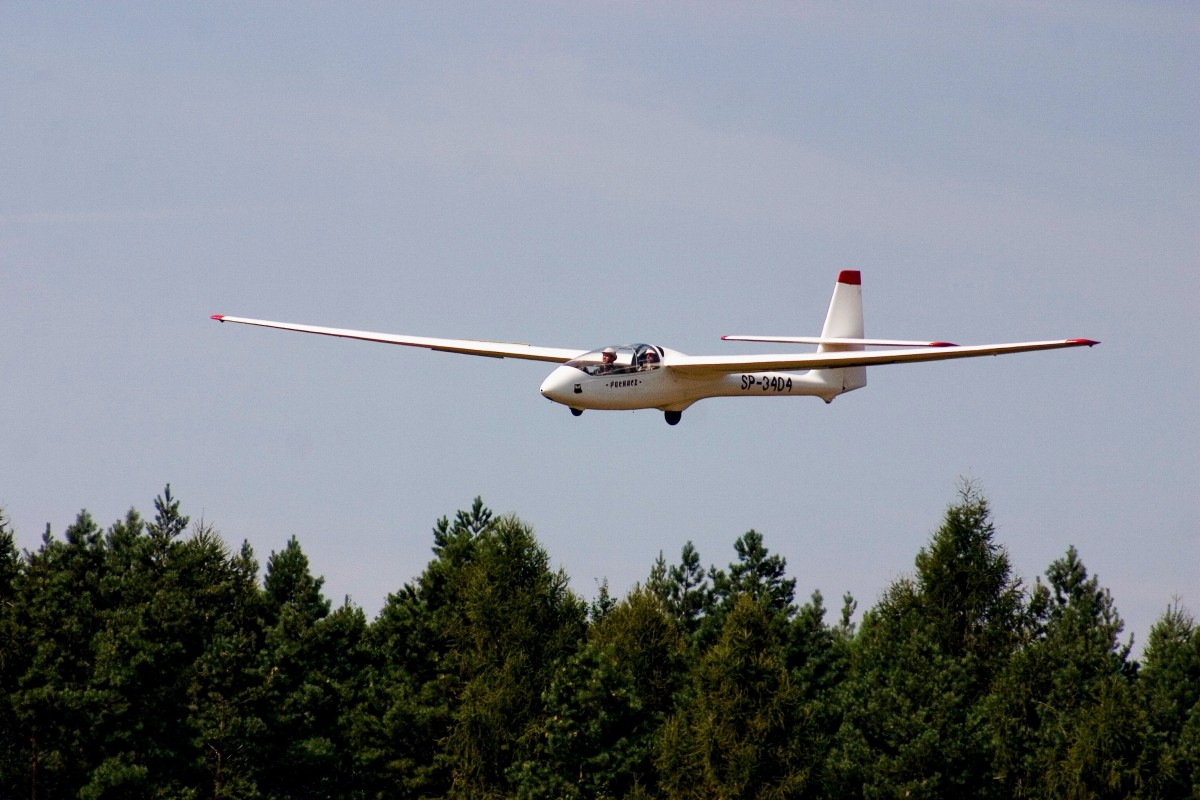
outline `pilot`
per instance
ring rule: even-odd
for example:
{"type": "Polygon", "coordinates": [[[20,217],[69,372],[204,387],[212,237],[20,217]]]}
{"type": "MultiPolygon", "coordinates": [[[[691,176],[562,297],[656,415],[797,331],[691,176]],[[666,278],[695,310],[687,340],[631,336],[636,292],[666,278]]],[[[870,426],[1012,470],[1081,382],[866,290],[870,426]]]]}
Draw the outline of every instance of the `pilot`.
{"type": "Polygon", "coordinates": [[[616,352],[614,348],[610,346],[603,349],[601,356],[602,360],[601,366],[599,371],[602,375],[615,369],[616,356],[616,352]]]}
{"type": "Polygon", "coordinates": [[[658,354],[653,350],[647,350],[643,356],[641,370],[651,370],[657,367],[659,362],[658,354]]]}

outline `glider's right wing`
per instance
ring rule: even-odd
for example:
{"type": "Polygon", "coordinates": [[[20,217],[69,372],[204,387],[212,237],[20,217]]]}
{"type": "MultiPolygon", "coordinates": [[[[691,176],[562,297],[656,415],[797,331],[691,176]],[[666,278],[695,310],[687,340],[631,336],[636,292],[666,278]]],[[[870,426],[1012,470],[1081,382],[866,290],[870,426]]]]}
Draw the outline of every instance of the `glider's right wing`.
{"type": "Polygon", "coordinates": [[[424,348],[432,350],[498,358],[513,358],[561,363],[571,360],[588,352],[584,350],[531,346],[527,344],[459,339],[449,339],[391,334],[244,318],[217,314],[210,318],[222,322],[230,322],[314,334],[424,348]]]}

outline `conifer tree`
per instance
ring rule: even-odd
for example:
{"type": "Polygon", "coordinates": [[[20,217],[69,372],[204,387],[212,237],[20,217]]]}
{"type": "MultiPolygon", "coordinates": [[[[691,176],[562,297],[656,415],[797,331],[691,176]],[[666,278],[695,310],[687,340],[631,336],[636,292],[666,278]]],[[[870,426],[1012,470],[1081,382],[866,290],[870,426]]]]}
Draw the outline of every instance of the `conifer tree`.
{"type": "Polygon", "coordinates": [[[378,687],[370,700],[382,722],[364,748],[393,794],[465,797],[482,797],[509,788],[511,768],[527,759],[530,743],[522,738],[528,725],[541,714],[542,698],[558,661],[577,650],[583,641],[587,606],[569,590],[564,572],[549,570],[549,558],[528,527],[510,516],[496,521],[478,498],[470,512],[459,512],[454,521],[440,520],[434,532],[434,559],[416,581],[390,597],[369,635],[377,655],[378,687]]]}
{"type": "Polygon", "coordinates": [[[786,625],[796,610],[793,604],[796,579],[786,578],[786,561],[780,555],[771,555],[764,544],[762,535],[754,530],[749,530],[733,542],[737,559],[729,565],[728,571],[710,567],[711,599],[696,631],[696,640],[702,652],[718,639],[726,618],[744,594],[762,605],[772,623],[781,627],[786,625]]]}
{"type": "Polygon", "coordinates": [[[94,724],[111,706],[111,700],[90,687],[91,642],[102,627],[102,609],[97,607],[104,555],[101,531],[87,511],[83,510],[64,532],[64,540],[55,539],[47,525],[39,550],[28,557],[25,567],[17,578],[14,614],[17,626],[28,636],[29,649],[10,699],[18,726],[14,734],[22,749],[18,758],[24,765],[21,791],[38,796],[75,795],[98,763],[94,756],[102,749],[94,733],[94,724]]]}
{"type": "Polygon", "coordinates": [[[705,615],[711,612],[712,604],[712,592],[698,553],[690,539],[683,545],[680,556],[680,563],[671,567],[669,571],[667,606],[689,635],[695,633],[705,615]]]}
{"type": "Polygon", "coordinates": [[[811,717],[787,669],[785,644],[780,626],[773,620],[769,605],[746,592],[735,597],[718,641],[704,654],[693,672],[692,684],[677,713],[664,724],[660,736],[658,764],[665,795],[670,798],[697,797],[802,797],[817,791],[813,766],[819,762],[809,746],[812,741],[807,726],[811,717]]]}
{"type": "Polygon", "coordinates": [[[17,739],[18,723],[13,703],[18,679],[25,669],[28,634],[18,625],[16,614],[18,595],[18,580],[22,566],[15,544],[15,538],[2,508],[0,508],[0,796],[19,796],[15,776],[22,771],[24,750],[17,739]]]}
{"type": "Polygon", "coordinates": [[[263,584],[263,641],[254,667],[257,683],[252,721],[261,720],[261,731],[253,746],[264,766],[255,775],[255,786],[265,797],[290,798],[338,796],[355,788],[355,759],[351,743],[355,712],[360,704],[358,682],[367,664],[362,647],[367,624],[362,611],[346,603],[330,614],[330,603],[320,591],[325,580],[310,573],[309,561],[294,536],[281,551],[270,555],[263,584]]]}
{"type": "Polygon", "coordinates": [[[671,709],[684,674],[687,645],[680,624],[669,615],[659,596],[645,588],[637,588],[590,628],[586,647],[557,666],[545,695],[542,719],[532,726],[533,756],[514,771],[516,782],[522,797],[604,798],[626,796],[632,792],[653,790],[659,782],[652,762],[654,735],[671,709]]]}
{"type": "Polygon", "coordinates": [[[462,611],[449,617],[447,626],[452,640],[451,665],[464,681],[440,760],[452,774],[451,797],[475,798],[505,790],[509,769],[527,755],[521,737],[527,725],[541,713],[543,693],[550,681],[555,663],[578,648],[584,636],[585,604],[569,590],[565,572],[549,570],[549,556],[537,543],[530,528],[514,518],[506,516],[481,535],[476,560],[466,571],[462,611]]]}
{"type": "Polygon", "coordinates": [[[1131,683],[1136,667],[1128,658],[1131,646],[1118,641],[1123,626],[1109,592],[1087,570],[1072,546],[1064,557],[1053,562],[1047,570],[1048,587],[1038,582],[1030,604],[1037,625],[1033,638],[1011,657],[996,682],[985,709],[994,744],[996,780],[1008,795],[1026,797],[1128,797],[1142,780],[1139,770],[1147,724],[1146,712],[1137,701],[1131,683]]]}
{"type": "Polygon", "coordinates": [[[995,783],[988,778],[991,743],[980,712],[994,673],[1005,662],[1019,638],[1023,618],[1021,585],[1012,576],[1006,553],[996,544],[988,504],[969,483],[961,490],[959,502],[948,507],[941,526],[916,556],[916,576],[895,581],[875,608],[866,614],[852,650],[851,673],[842,696],[847,711],[831,766],[843,792],[867,796],[988,796],[996,793],[995,783]]]}
{"type": "Polygon", "coordinates": [[[1148,797],[1183,797],[1200,795],[1200,630],[1193,616],[1176,601],[1169,606],[1150,631],[1140,673],[1139,692],[1149,717],[1150,729],[1147,736],[1146,756],[1148,779],[1144,794],[1148,797]]]}

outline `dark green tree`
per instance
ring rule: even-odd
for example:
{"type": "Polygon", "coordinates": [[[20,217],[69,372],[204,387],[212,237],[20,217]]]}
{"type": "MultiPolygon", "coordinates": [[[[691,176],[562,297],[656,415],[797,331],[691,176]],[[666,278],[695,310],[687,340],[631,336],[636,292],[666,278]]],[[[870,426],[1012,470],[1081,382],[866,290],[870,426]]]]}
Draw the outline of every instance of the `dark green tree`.
{"type": "Polygon", "coordinates": [[[421,796],[487,797],[509,790],[511,767],[528,759],[532,742],[523,735],[540,714],[555,665],[579,648],[584,638],[587,605],[569,590],[564,572],[549,570],[548,557],[528,527],[511,517],[495,520],[478,499],[470,512],[459,512],[453,524],[441,519],[435,531],[434,558],[420,578],[389,598],[369,636],[376,653],[377,683],[367,700],[381,721],[364,744],[363,753],[375,772],[384,775],[384,793],[421,796]]]}
{"type": "Polygon", "coordinates": [[[544,716],[527,735],[534,740],[527,759],[511,768],[511,777],[521,798],[555,797],[574,800],[623,796],[637,779],[649,754],[649,720],[630,674],[609,649],[589,643],[557,667],[543,698],[544,716]]]}
{"type": "Polygon", "coordinates": [[[520,765],[513,774],[522,797],[622,798],[638,791],[653,791],[658,782],[652,759],[655,733],[669,712],[684,676],[687,645],[681,628],[664,607],[660,598],[648,589],[637,588],[590,629],[587,646],[558,666],[546,694],[542,720],[532,727],[533,757],[520,765]]]}
{"type": "Polygon", "coordinates": [[[773,618],[770,606],[746,592],[735,597],[718,640],[701,658],[692,675],[692,682],[676,713],[661,728],[657,762],[666,798],[736,797],[745,798],[800,797],[817,791],[813,767],[818,760],[809,748],[813,738],[807,728],[812,717],[789,673],[783,631],[773,618]]]}
{"type": "Polygon", "coordinates": [[[787,661],[792,682],[805,708],[806,718],[804,747],[819,767],[815,769],[816,779],[809,782],[810,786],[827,784],[828,780],[824,770],[843,717],[841,688],[849,675],[853,625],[849,620],[855,608],[853,599],[847,594],[844,598],[841,620],[837,626],[831,627],[824,622],[826,613],[821,592],[816,589],[808,602],[801,606],[786,629],[787,661]]]}
{"type": "Polygon", "coordinates": [[[18,593],[18,580],[23,566],[15,545],[15,538],[2,508],[0,508],[0,796],[16,796],[27,787],[19,787],[10,779],[24,770],[24,750],[18,740],[19,725],[12,702],[18,687],[18,679],[25,672],[28,636],[17,623],[16,612],[18,593]]]}
{"type": "Polygon", "coordinates": [[[971,668],[981,671],[977,678],[983,686],[989,681],[991,669],[1006,658],[1020,639],[1026,619],[1023,613],[1024,595],[1019,579],[1013,576],[1007,552],[996,542],[989,504],[973,484],[965,483],[961,488],[959,501],[948,508],[941,526],[930,542],[916,557],[917,590],[925,619],[930,623],[941,647],[952,656],[971,659],[971,668]]]}
{"type": "Polygon", "coordinates": [[[837,747],[830,757],[830,778],[839,797],[908,797],[987,796],[985,735],[971,705],[972,681],[964,661],[941,648],[939,632],[921,615],[919,598],[913,582],[903,579],[894,583],[875,608],[866,613],[852,649],[849,676],[843,685],[840,700],[845,716],[837,735],[837,747]]]}
{"type": "Polygon", "coordinates": [[[988,504],[972,485],[964,485],[957,503],[948,507],[941,526],[916,556],[916,577],[897,580],[865,618],[852,650],[850,675],[842,696],[846,714],[831,767],[844,793],[874,797],[897,796],[988,796],[997,792],[988,775],[991,761],[990,740],[980,711],[995,672],[1003,665],[1019,640],[1025,619],[1020,582],[1013,578],[1006,553],[996,544],[988,504]]]}
{"type": "Polygon", "coordinates": [[[477,496],[470,511],[459,510],[452,523],[446,516],[437,521],[433,531],[433,558],[419,577],[389,596],[367,635],[367,649],[371,657],[370,675],[355,730],[357,756],[361,770],[374,777],[373,791],[382,796],[434,796],[448,792],[451,776],[437,755],[451,728],[453,707],[462,690],[462,677],[447,658],[454,646],[450,631],[451,620],[462,612],[467,571],[475,563],[479,540],[493,525],[493,514],[477,496]]]}
{"type": "Polygon", "coordinates": [[[361,649],[367,623],[361,611],[346,604],[330,615],[330,603],[320,591],[325,579],[312,575],[307,557],[293,536],[282,551],[270,554],[264,579],[265,631],[258,669],[261,677],[262,718],[265,723],[262,750],[263,763],[269,766],[261,771],[256,784],[266,797],[291,798],[335,796],[354,787],[354,760],[347,720],[358,700],[355,680],[367,663],[361,649]]]}
{"type": "Polygon", "coordinates": [[[689,635],[695,633],[705,615],[711,611],[713,599],[713,593],[699,555],[692,542],[688,541],[682,547],[679,564],[670,566],[667,601],[667,607],[689,635]]]}
{"type": "Polygon", "coordinates": [[[786,577],[786,562],[780,555],[771,555],[764,544],[762,535],[751,529],[733,542],[737,560],[730,564],[728,573],[714,569],[710,572],[714,592],[723,610],[728,611],[737,603],[741,595],[747,595],[763,605],[770,614],[789,617],[795,610],[792,604],[795,590],[795,580],[786,577]]]}
{"type": "Polygon", "coordinates": [[[101,741],[94,722],[106,715],[114,700],[90,686],[92,640],[103,627],[102,610],[98,605],[104,553],[102,533],[86,510],[64,531],[64,541],[53,537],[48,525],[39,550],[29,555],[23,570],[15,579],[14,614],[16,627],[28,637],[28,643],[10,700],[18,729],[13,733],[20,749],[15,758],[24,765],[14,783],[21,793],[37,796],[71,796],[78,793],[98,763],[96,755],[102,751],[101,741]]]}
{"type": "MultiPolygon", "coordinates": [[[[223,576],[209,588],[221,601],[223,612],[214,615],[211,634],[203,651],[194,662],[187,694],[189,719],[193,733],[192,750],[198,763],[200,797],[257,799],[263,795],[258,788],[259,771],[271,765],[265,762],[266,742],[271,736],[268,720],[270,715],[263,684],[261,666],[264,635],[265,599],[258,587],[258,564],[248,543],[243,543],[238,553],[230,558],[223,576]]],[[[210,528],[202,527],[204,537],[213,535],[210,528]]]]}
{"type": "Polygon", "coordinates": [[[156,517],[146,526],[134,510],[109,530],[102,589],[106,609],[104,629],[95,637],[91,685],[113,700],[108,714],[95,724],[95,730],[103,733],[102,761],[83,790],[85,797],[132,796],[144,793],[183,796],[206,785],[206,755],[197,745],[203,735],[194,712],[199,667],[215,640],[257,620],[237,613],[253,606],[257,593],[253,562],[247,565],[232,557],[222,538],[209,526],[198,524],[184,537],[187,522],[168,489],[155,501],[156,517]]]}
{"type": "Polygon", "coordinates": [[[1176,601],[1168,608],[1151,629],[1143,656],[1139,692],[1149,718],[1146,753],[1147,783],[1142,792],[1145,797],[1200,797],[1200,630],[1191,614],[1176,601]]]}
{"type": "Polygon", "coordinates": [[[1141,782],[1140,767],[1147,719],[1131,685],[1136,666],[1128,658],[1131,645],[1118,642],[1123,625],[1110,595],[1086,569],[1072,546],[1063,558],[1053,562],[1047,570],[1048,588],[1039,582],[1029,603],[1036,625],[1030,641],[1013,654],[996,681],[986,709],[994,747],[996,780],[1007,796],[1044,798],[1083,797],[1130,797],[1141,782]]]}
{"type": "Polygon", "coordinates": [[[542,713],[542,694],[549,685],[556,662],[577,650],[584,636],[585,604],[569,590],[565,572],[549,570],[549,557],[536,541],[531,529],[514,518],[506,516],[481,535],[476,561],[467,571],[462,613],[449,618],[449,632],[452,639],[452,666],[464,680],[442,759],[454,776],[450,794],[454,797],[476,798],[504,793],[509,769],[528,755],[521,738],[527,726],[542,713]]]}
{"type": "MultiPolygon", "coordinates": [[[[775,625],[785,626],[797,609],[793,604],[796,580],[786,577],[786,561],[781,556],[770,554],[758,532],[751,529],[734,541],[736,560],[729,565],[728,571],[711,567],[708,572],[711,583],[711,599],[704,598],[702,583],[692,596],[698,601],[705,601],[706,610],[696,630],[696,639],[701,651],[715,642],[728,615],[744,594],[763,606],[775,625]]],[[[687,574],[694,576],[694,572],[689,569],[687,574]]]]}

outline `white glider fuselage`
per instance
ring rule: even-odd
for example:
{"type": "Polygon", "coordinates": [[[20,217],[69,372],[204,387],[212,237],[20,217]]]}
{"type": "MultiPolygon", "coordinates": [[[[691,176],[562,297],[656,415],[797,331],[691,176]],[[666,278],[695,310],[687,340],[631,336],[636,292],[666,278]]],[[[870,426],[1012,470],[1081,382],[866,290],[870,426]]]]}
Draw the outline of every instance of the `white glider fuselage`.
{"type": "Polygon", "coordinates": [[[816,396],[828,403],[840,394],[866,386],[867,366],[974,357],[1093,345],[1098,342],[1086,339],[1073,339],[965,346],[943,342],[907,341],[864,338],[860,272],[848,270],[839,274],[821,333],[818,337],[766,336],[724,336],[728,340],[817,345],[816,352],[719,356],[691,356],[655,345],[631,344],[590,351],[502,342],[400,335],[217,315],[213,320],[488,357],[534,360],[560,364],[542,383],[539,391],[546,398],[569,407],[576,416],[584,410],[660,409],[670,424],[679,423],[681,412],[700,399],[727,396],[816,396]],[[887,348],[869,353],[868,347],[887,348]]]}
{"type": "Polygon", "coordinates": [[[654,409],[681,412],[700,399],[717,397],[809,395],[831,399],[839,393],[811,370],[803,373],[776,371],[744,373],[680,374],[671,368],[672,363],[685,355],[667,348],[653,347],[662,360],[654,365],[583,368],[570,364],[558,367],[541,383],[540,392],[546,398],[578,410],[623,410],[654,409]]]}

